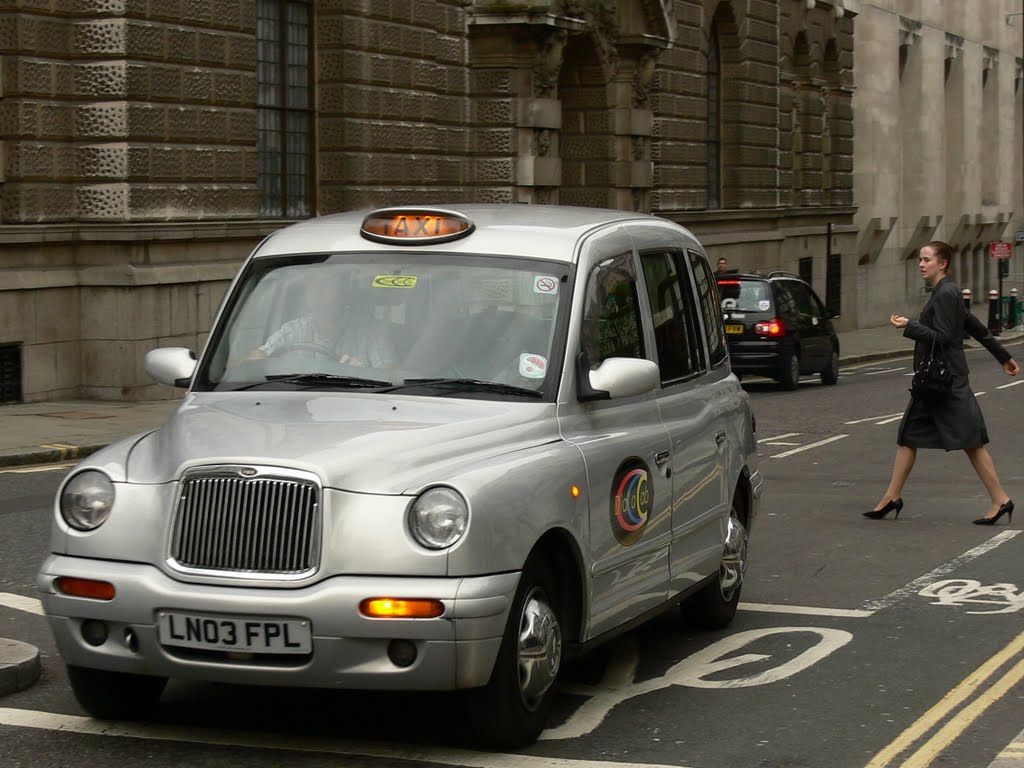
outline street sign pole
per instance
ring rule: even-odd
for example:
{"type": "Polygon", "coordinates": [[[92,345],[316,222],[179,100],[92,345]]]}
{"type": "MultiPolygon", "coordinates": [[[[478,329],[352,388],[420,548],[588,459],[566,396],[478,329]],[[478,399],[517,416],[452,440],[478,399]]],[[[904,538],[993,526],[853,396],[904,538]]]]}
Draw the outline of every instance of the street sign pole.
{"type": "Polygon", "coordinates": [[[998,280],[998,292],[995,301],[995,316],[990,324],[995,335],[999,335],[1002,328],[1002,314],[1001,307],[1003,291],[1004,263],[1008,264],[1013,252],[1013,244],[1009,242],[991,241],[989,247],[991,259],[996,260],[998,280]]]}

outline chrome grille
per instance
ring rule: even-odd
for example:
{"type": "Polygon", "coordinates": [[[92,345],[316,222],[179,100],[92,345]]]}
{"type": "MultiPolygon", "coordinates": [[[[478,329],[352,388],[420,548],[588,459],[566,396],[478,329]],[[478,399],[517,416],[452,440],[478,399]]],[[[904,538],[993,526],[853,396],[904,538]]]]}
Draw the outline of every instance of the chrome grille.
{"type": "Polygon", "coordinates": [[[276,574],[298,576],[315,569],[319,536],[319,487],[314,481],[262,476],[245,477],[237,470],[184,477],[178,502],[171,551],[172,566],[190,570],[240,572],[248,574],[276,574]]]}

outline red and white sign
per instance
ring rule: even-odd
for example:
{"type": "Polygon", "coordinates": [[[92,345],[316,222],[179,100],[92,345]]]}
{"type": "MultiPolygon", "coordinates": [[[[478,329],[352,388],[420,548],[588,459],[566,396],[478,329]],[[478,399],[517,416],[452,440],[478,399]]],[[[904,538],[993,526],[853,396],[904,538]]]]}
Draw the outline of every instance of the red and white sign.
{"type": "Polygon", "coordinates": [[[998,242],[994,241],[990,243],[990,256],[994,259],[1010,259],[1012,256],[1013,248],[1013,244],[1009,242],[998,242]]]}

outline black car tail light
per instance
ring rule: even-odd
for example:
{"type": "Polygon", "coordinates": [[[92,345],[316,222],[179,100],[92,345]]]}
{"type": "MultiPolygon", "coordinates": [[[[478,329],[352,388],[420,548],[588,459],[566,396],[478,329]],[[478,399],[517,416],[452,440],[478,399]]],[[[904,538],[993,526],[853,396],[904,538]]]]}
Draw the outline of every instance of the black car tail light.
{"type": "Polygon", "coordinates": [[[781,319],[775,318],[764,322],[760,322],[755,325],[754,329],[756,333],[763,336],[774,337],[784,336],[786,332],[785,325],[781,319]]]}

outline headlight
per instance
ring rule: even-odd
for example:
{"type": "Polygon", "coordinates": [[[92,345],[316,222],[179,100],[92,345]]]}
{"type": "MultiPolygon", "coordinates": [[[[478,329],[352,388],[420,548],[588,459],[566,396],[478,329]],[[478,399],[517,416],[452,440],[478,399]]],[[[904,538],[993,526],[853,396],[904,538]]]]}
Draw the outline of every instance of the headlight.
{"type": "Polygon", "coordinates": [[[421,494],[411,506],[409,516],[409,528],[414,537],[422,546],[432,549],[442,549],[452,546],[461,538],[467,527],[469,514],[468,506],[462,496],[452,489],[443,487],[434,487],[421,494]]]}
{"type": "Polygon", "coordinates": [[[61,492],[59,505],[62,516],[68,525],[78,530],[92,530],[103,524],[108,518],[115,496],[113,483],[104,473],[94,470],[85,470],[71,478],[61,492]]]}

